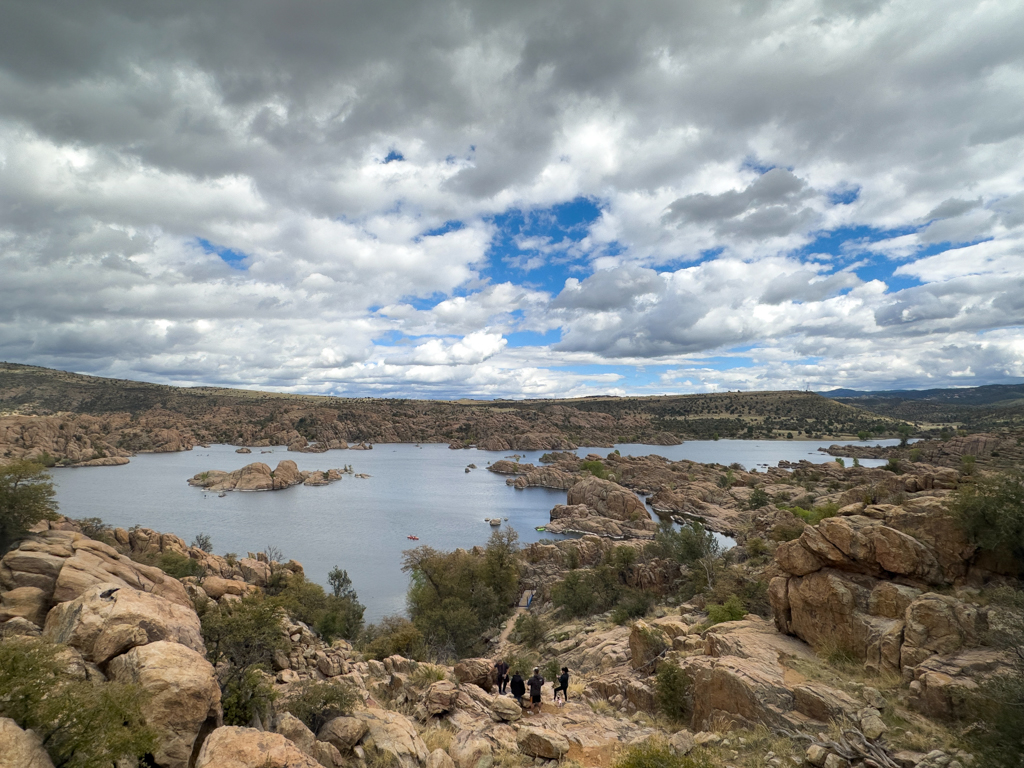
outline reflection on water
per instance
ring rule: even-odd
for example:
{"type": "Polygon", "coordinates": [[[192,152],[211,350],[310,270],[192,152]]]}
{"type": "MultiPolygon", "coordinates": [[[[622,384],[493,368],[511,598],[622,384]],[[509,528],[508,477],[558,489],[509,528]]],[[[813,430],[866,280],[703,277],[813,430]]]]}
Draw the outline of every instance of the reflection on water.
{"type": "MultiPolygon", "coordinates": [[[[407,578],[401,571],[402,550],[422,544],[445,550],[485,544],[492,530],[484,518],[505,517],[524,543],[554,537],[534,530],[548,522],[550,508],[566,501],[566,492],[543,489],[516,491],[504,484],[505,478],[486,471],[486,464],[504,457],[505,453],[450,449],[445,445],[380,444],[371,451],[330,451],[320,454],[289,453],[279,446],[268,453],[236,454],[232,446],[214,446],[181,453],[139,455],[121,467],[57,469],[53,473],[61,513],[73,518],[99,517],[112,526],[129,527],[136,524],[179,535],[189,542],[199,531],[211,535],[216,552],[254,553],[272,545],[304,565],[308,578],[323,584],[334,564],[348,570],[370,621],[404,609],[407,578]],[[324,488],[299,486],[278,492],[216,494],[187,486],[186,479],[209,469],[233,470],[258,460],[274,466],[282,459],[293,459],[303,470],[326,469],[351,464],[355,472],[372,475],[369,479],[346,478],[324,488]],[[470,462],[479,469],[464,472],[470,462]]],[[[668,458],[727,464],[738,462],[747,467],[787,460],[833,461],[832,457],[816,452],[817,441],[694,441],[677,446],[617,445],[623,455],[659,454],[668,458]]],[[[543,451],[520,452],[523,461],[537,463],[543,451]]],[[[607,454],[610,449],[580,448],[577,454],[607,454]]]]}

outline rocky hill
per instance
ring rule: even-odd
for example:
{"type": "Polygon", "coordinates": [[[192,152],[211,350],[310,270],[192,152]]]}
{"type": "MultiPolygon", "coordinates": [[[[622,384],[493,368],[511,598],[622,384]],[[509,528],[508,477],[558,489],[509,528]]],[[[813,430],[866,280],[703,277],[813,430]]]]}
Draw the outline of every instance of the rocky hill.
{"type": "Polygon", "coordinates": [[[807,392],[762,392],[639,398],[590,398],[570,400],[486,401],[445,402],[391,399],[351,399],[210,388],[182,388],[89,376],[0,362],[0,461],[26,457],[53,463],[80,465],[120,463],[135,453],[187,450],[198,444],[221,443],[249,446],[287,445],[290,450],[314,452],[382,442],[445,442],[456,448],[474,446],[487,450],[561,450],[583,445],[609,446],[625,442],[670,445],[689,438],[849,436],[872,428],[877,435],[893,434],[898,422],[807,392]]]}

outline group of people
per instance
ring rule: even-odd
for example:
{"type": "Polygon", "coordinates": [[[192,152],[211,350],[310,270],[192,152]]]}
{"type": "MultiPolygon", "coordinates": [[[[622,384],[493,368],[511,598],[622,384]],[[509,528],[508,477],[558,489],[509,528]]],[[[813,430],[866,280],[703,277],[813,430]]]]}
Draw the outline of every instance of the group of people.
{"type": "MultiPolygon", "coordinates": [[[[527,687],[530,691],[529,714],[536,712],[541,706],[541,692],[546,679],[541,675],[539,667],[533,668],[533,675],[525,681],[518,670],[514,670],[510,678],[509,673],[510,667],[502,658],[493,665],[497,675],[497,683],[500,696],[504,695],[507,689],[521,707],[527,708],[524,702],[527,687]]],[[[561,667],[561,673],[557,679],[558,685],[554,690],[553,702],[557,703],[561,691],[563,706],[567,701],[569,678],[569,671],[567,667],[561,667]]]]}

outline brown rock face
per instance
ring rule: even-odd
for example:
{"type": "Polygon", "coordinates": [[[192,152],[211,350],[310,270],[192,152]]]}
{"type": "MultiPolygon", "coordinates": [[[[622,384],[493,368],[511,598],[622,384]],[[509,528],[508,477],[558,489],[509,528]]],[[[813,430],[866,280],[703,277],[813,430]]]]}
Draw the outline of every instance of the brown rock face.
{"type": "Polygon", "coordinates": [[[366,746],[390,755],[401,768],[419,768],[427,759],[429,752],[410,721],[402,715],[391,711],[371,708],[359,712],[355,715],[367,725],[368,733],[363,738],[363,742],[366,746]]]}
{"type": "Polygon", "coordinates": [[[165,768],[187,768],[197,738],[205,725],[209,731],[221,724],[220,690],[213,667],[201,654],[175,642],[159,641],[133,649],[111,660],[107,671],[112,680],[140,684],[150,695],[142,710],[147,723],[159,732],[159,747],[154,756],[157,763],[165,768]]]}
{"type": "Polygon", "coordinates": [[[22,616],[42,627],[41,619],[53,604],[75,599],[91,587],[100,584],[130,588],[159,595],[183,607],[191,608],[191,602],[182,584],[156,568],[138,564],[104,544],[73,531],[48,530],[22,542],[18,548],[7,553],[0,562],[0,587],[6,592],[0,600],[0,619],[22,616]],[[38,592],[23,590],[31,587],[38,592]]]}
{"type": "Polygon", "coordinates": [[[439,681],[431,684],[424,694],[422,702],[427,712],[432,715],[438,715],[446,713],[455,708],[459,698],[459,691],[456,685],[448,681],[439,681]]]}
{"type": "Polygon", "coordinates": [[[568,490],[567,505],[583,504],[593,509],[596,514],[618,521],[650,521],[651,517],[643,503],[634,493],[612,482],[594,477],[587,477],[568,490]]]}
{"type": "Polygon", "coordinates": [[[492,678],[493,664],[487,659],[476,658],[478,659],[466,659],[457,663],[454,668],[454,674],[459,682],[476,685],[488,693],[493,689],[494,685],[492,678]]]}
{"type": "Polygon", "coordinates": [[[547,729],[528,727],[520,727],[517,737],[518,746],[522,752],[533,757],[548,759],[559,759],[569,751],[569,744],[567,740],[556,732],[547,729]]]}
{"type": "Polygon", "coordinates": [[[333,745],[343,754],[348,752],[361,740],[368,730],[367,723],[355,717],[338,717],[329,721],[321,728],[317,738],[333,745]]]}
{"type": "Polygon", "coordinates": [[[341,478],[342,474],[339,470],[300,472],[295,462],[291,460],[281,460],[273,471],[264,462],[255,462],[232,472],[213,470],[196,474],[188,482],[191,486],[204,488],[214,492],[231,491],[257,491],[282,490],[310,480],[309,485],[322,485],[341,478]]]}
{"type": "Polygon", "coordinates": [[[18,727],[14,720],[0,716],[0,768],[53,768],[53,764],[41,743],[40,738],[30,731],[25,731],[18,727]]]}
{"type": "Polygon", "coordinates": [[[321,768],[317,761],[304,753],[291,741],[279,734],[238,727],[221,727],[213,731],[203,744],[195,764],[195,768],[321,768]]]}
{"type": "Polygon", "coordinates": [[[113,584],[102,584],[91,588],[79,598],[57,605],[47,616],[44,631],[46,637],[55,642],[68,644],[79,650],[88,661],[101,664],[135,647],[163,640],[179,643],[200,654],[205,653],[198,617],[193,610],[178,605],[158,596],[113,584]],[[102,597],[109,589],[117,589],[108,597],[102,597]]]}

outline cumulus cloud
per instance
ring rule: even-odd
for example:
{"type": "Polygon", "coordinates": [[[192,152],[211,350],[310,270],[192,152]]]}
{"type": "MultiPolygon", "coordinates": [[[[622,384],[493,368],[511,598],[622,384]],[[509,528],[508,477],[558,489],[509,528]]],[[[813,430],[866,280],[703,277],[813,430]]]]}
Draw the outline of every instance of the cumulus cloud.
{"type": "Polygon", "coordinates": [[[60,8],[19,0],[6,5],[0,45],[0,358],[166,382],[265,386],[294,391],[458,395],[552,395],[629,389],[609,365],[665,365],[675,372],[657,385],[707,387],[742,379],[766,388],[815,377],[843,386],[877,382],[887,372],[904,384],[1019,377],[1024,228],[1024,134],[1017,106],[1024,97],[1024,57],[1018,40],[1024,9],[1011,0],[976,5],[908,0],[662,3],[628,6],[609,0],[336,4],[258,0],[128,6],[105,0],[60,8]],[[580,198],[595,202],[595,218],[561,224],[563,231],[499,238],[497,220],[512,210],[542,217],[555,206],[580,198]],[[710,354],[738,356],[728,372],[699,362],[710,354]],[[933,360],[905,363],[909,344],[933,360]]]}

